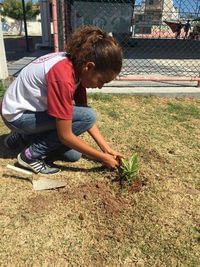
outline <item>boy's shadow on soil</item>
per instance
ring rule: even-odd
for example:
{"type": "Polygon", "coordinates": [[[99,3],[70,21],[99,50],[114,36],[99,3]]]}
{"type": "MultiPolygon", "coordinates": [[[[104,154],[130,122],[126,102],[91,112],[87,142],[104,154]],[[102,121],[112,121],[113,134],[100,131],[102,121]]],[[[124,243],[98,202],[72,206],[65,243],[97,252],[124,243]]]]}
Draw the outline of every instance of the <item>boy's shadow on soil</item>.
{"type": "MultiPolygon", "coordinates": [[[[23,148],[22,147],[18,147],[14,150],[11,150],[7,148],[4,144],[4,140],[6,136],[6,134],[2,134],[4,135],[0,135],[0,158],[5,159],[16,159],[17,155],[21,152],[23,148]]],[[[110,171],[103,166],[99,166],[95,167],[87,168],[68,166],[59,166],[59,168],[63,171],[83,172],[87,173],[90,172],[99,172],[108,171],[108,172],[110,171]]],[[[14,165],[18,167],[20,166],[16,162],[14,165]]],[[[87,158],[87,160],[92,160],[87,158]]],[[[84,155],[83,158],[86,158],[84,155]]]]}
{"type": "Polygon", "coordinates": [[[68,167],[70,166],[65,167],[61,166],[63,167],[60,167],[61,171],[65,171],[80,172],[88,173],[91,172],[110,172],[110,170],[105,168],[106,167],[101,166],[88,168],[76,167],[68,167]]]}
{"type": "Polygon", "coordinates": [[[13,150],[9,150],[4,144],[4,140],[7,135],[8,134],[2,134],[4,135],[0,135],[0,158],[7,159],[11,159],[16,158],[18,154],[21,150],[21,148],[19,147],[15,147],[17,148],[13,150]]]}
{"type": "MultiPolygon", "coordinates": [[[[81,172],[87,173],[92,172],[108,172],[113,171],[103,166],[99,166],[87,168],[87,167],[85,168],[81,167],[73,166],[73,161],[72,163],[71,161],[72,166],[65,166],[61,165],[63,166],[56,165],[61,169],[59,170],[64,171],[81,172]]],[[[86,161],[96,162],[95,160],[91,159],[84,155],[82,155],[82,158],[88,160],[86,161]]],[[[54,161],[58,160],[62,161],[62,159],[55,159],[52,161],[56,160],[54,161]]],[[[66,162],[66,163],[70,163],[71,162],[66,162]]],[[[51,160],[50,161],[51,163],[51,160]]]]}

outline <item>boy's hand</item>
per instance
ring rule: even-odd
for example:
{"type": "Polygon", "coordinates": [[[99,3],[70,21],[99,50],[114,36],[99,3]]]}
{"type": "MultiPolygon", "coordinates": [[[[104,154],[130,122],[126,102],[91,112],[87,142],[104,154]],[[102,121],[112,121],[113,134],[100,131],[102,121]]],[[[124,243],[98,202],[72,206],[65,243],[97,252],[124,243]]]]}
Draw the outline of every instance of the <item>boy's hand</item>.
{"type": "Polygon", "coordinates": [[[123,157],[118,155],[116,158],[117,162],[118,160],[119,166],[117,167],[120,167],[122,162],[121,158],[123,158],[123,157]]]}
{"type": "Polygon", "coordinates": [[[123,158],[122,154],[114,150],[112,150],[109,146],[109,150],[108,148],[104,153],[110,155],[114,158],[117,163],[117,166],[116,163],[114,168],[116,168],[120,166],[121,164],[121,158],[123,158]]]}
{"type": "Polygon", "coordinates": [[[122,154],[110,148],[105,151],[104,152],[109,154],[113,156],[114,156],[114,158],[120,157],[119,158],[123,157],[122,154]]]}
{"type": "Polygon", "coordinates": [[[102,160],[104,165],[109,168],[117,169],[115,168],[119,167],[119,161],[113,156],[109,154],[105,153],[104,156],[103,160],[102,160]]]}

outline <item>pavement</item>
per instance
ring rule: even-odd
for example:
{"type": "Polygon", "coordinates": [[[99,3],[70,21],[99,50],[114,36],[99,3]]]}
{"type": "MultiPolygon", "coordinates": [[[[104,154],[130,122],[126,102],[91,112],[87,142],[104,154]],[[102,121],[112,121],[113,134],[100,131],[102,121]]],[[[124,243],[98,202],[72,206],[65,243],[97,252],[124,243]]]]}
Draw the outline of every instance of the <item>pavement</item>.
{"type": "Polygon", "coordinates": [[[88,93],[97,93],[112,94],[116,94],[142,96],[147,96],[170,97],[200,97],[200,87],[197,87],[197,82],[156,82],[150,81],[138,82],[134,82],[114,81],[104,86],[101,90],[97,89],[87,89],[88,93]]]}
{"type": "Polygon", "coordinates": [[[29,46],[27,48],[26,44],[26,40],[24,36],[14,35],[5,35],[6,34],[3,35],[5,48],[6,56],[7,61],[11,63],[21,59],[21,58],[30,56],[35,52],[35,48],[37,44],[42,42],[42,40],[41,36],[29,36],[28,38],[28,42],[29,46]]]}
{"type": "MultiPolygon", "coordinates": [[[[148,96],[171,97],[200,97],[200,87],[197,87],[197,82],[164,82],[142,81],[138,82],[134,81],[113,81],[110,83],[105,85],[101,90],[97,89],[88,89],[88,93],[93,93],[120,94],[126,94],[142,96],[148,96]]],[[[12,59],[15,60],[8,60],[8,72],[11,77],[16,77],[22,68],[24,67],[37,57],[44,55],[52,51],[53,50],[39,49],[34,51],[28,52],[22,51],[21,54],[15,50],[15,54],[19,56],[12,59]]],[[[163,59],[139,59],[133,58],[131,59],[125,59],[125,66],[127,60],[130,61],[130,60],[135,62],[137,66],[141,66],[139,65],[138,60],[142,62],[143,69],[146,63],[146,67],[151,66],[155,64],[156,68],[152,74],[158,74],[161,67],[161,65],[163,69],[166,63],[166,68],[171,69],[173,65],[174,67],[179,68],[182,64],[182,60],[177,58],[175,63],[173,59],[166,59],[163,63],[163,59]],[[172,64],[172,66],[169,66],[169,60],[172,64]],[[158,64],[158,60],[161,60],[160,64],[158,64]]],[[[199,59],[190,59],[190,61],[195,68],[199,70],[199,59]]],[[[7,50],[9,54],[12,54],[13,48],[9,49],[11,50],[7,50]]],[[[145,75],[149,73],[147,68],[145,75]]],[[[136,74],[139,72],[136,68],[136,74]]]]}

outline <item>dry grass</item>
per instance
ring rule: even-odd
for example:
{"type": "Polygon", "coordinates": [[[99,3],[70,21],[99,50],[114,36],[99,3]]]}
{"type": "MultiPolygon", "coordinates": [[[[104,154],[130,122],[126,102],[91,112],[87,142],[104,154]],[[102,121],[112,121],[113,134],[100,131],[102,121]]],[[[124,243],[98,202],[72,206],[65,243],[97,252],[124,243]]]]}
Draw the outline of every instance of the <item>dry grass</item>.
{"type": "MultiPolygon", "coordinates": [[[[12,265],[17,266],[31,265],[38,266],[44,265],[57,266],[163,266],[200,266],[200,176],[200,101],[196,99],[176,99],[94,95],[89,98],[90,103],[98,112],[99,126],[107,139],[114,149],[118,150],[128,157],[136,151],[139,159],[139,170],[138,179],[143,182],[141,187],[127,186],[122,191],[117,182],[113,181],[116,177],[116,173],[103,169],[100,164],[84,159],[74,164],[64,163],[60,161],[55,162],[62,167],[62,172],[54,178],[67,181],[67,186],[62,189],[51,191],[34,192],[27,181],[16,179],[16,175],[5,169],[6,164],[15,162],[16,152],[7,152],[3,146],[3,136],[0,137],[0,170],[1,174],[0,187],[1,204],[0,209],[0,266],[12,265]]],[[[1,135],[9,132],[0,122],[1,135]]],[[[94,144],[86,134],[83,138],[94,144]]]]}

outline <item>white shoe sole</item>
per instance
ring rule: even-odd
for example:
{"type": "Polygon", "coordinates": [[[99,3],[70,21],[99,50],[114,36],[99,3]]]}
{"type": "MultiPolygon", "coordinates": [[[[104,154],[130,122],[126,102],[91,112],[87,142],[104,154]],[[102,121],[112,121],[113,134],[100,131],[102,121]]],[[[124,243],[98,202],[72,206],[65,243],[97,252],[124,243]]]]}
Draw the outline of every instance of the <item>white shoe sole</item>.
{"type": "Polygon", "coordinates": [[[34,172],[35,173],[39,173],[37,172],[28,164],[24,161],[22,159],[20,154],[18,154],[17,159],[17,160],[20,166],[21,165],[23,167],[24,167],[34,172]]]}
{"type": "MultiPolygon", "coordinates": [[[[18,163],[22,166],[32,171],[37,174],[40,173],[42,175],[53,175],[58,173],[59,171],[60,173],[60,169],[58,168],[54,168],[57,169],[57,171],[52,173],[44,173],[40,172],[41,169],[37,171],[37,170],[34,169],[31,165],[27,163],[22,159],[20,154],[18,154],[17,159],[18,163]]],[[[37,168],[37,163],[32,163],[36,165],[37,168]]]]}

